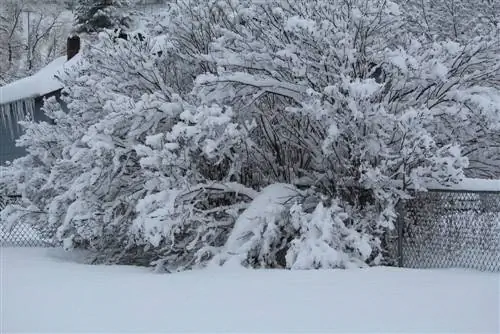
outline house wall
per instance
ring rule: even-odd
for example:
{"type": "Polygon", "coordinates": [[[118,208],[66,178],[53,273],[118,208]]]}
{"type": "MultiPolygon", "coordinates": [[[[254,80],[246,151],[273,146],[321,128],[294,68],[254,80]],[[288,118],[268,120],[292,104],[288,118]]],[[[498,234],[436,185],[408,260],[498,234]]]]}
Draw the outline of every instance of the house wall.
{"type": "MultiPolygon", "coordinates": [[[[0,115],[0,165],[5,165],[6,162],[10,161],[23,156],[27,153],[23,148],[17,147],[15,143],[18,138],[22,135],[22,130],[18,124],[18,117],[14,116],[11,111],[10,115],[0,115]]],[[[42,121],[49,122],[53,121],[45,115],[42,109],[44,98],[48,98],[54,96],[62,105],[64,110],[68,109],[60,99],[60,90],[34,99],[34,107],[32,111],[26,109],[32,107],[28,107],[29,103],[25,103],[22,115],[31,115],[36,123],[42,121]]],[[[1,107],[0,112],[2,112],[1,107]]]]}
{"type": "Polygon", "coordinates": [[[15,159],[24,155],[26,151],[22,148],[20,148],[15,146],[15,139],[18,139],[17,133],[14,139],[10,132],[5,127],[14,125],[7,124],[2,120],[0,122],[4,123],[0,127],[0,165],[4,165],[7,161],[11,161],[15,159]]]}

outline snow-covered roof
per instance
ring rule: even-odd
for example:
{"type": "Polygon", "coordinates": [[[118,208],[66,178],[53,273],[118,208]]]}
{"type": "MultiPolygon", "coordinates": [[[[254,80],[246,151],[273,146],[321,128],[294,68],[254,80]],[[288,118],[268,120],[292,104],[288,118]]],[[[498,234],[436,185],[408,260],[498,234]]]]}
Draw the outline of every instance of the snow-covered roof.
{"type": "Polygon", "coordinates": [[[32,97],[36,97],[45,95],[63,88],[62,84],[56,77],[56,75],[74,66],[82,56],[78,54],[68,61],[66,56],[59,57],[33,75],[13,82],[1,87],[0,88],[0,105],[32,97]]]}

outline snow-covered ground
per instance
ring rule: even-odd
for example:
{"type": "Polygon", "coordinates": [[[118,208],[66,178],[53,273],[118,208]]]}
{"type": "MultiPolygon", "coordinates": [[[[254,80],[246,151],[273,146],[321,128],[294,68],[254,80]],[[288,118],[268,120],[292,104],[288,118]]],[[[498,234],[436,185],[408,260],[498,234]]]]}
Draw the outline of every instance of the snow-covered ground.
{"type": "Polygon", "coordinates": [[[402,270],[394,268],[377,268],[352,270],[299,271],[227,269],[213,269],[175,274],[157,274],[143,268],[119,266],[88,266],[69,259],[67,254],[54,249],[1,248],[1,333],[22,332],[187,332],[366,332],[442,332],[499,333],[499,290],[500,276],[496,274],[457,270],[402,270]]]}

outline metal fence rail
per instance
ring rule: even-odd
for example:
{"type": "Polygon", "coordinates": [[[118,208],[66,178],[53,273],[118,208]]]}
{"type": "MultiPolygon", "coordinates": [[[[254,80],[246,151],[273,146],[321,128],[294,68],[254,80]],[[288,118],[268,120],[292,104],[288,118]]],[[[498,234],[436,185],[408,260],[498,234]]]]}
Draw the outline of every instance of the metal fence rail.
{"type": "Polygon", "coordinates": [[[500,272],[500,192],[432,191],[425,193],[419,193],[411,200],[405,203],[400,222],[404,224],[400,234],[400,245],[399,249],[400,265],[411,268],[468,268],[487,271],[500,272]]]}

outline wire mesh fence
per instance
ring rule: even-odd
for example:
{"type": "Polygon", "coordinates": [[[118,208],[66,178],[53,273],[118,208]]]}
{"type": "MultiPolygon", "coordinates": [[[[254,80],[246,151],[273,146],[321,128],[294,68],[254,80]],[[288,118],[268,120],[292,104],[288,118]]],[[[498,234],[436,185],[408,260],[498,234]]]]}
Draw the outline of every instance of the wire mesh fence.
{"type": "MultiPolygon", "coordinates": [[[[21,224],[8,225],[0,222],[0,247],[49,247],[57,245],[54,238],[55,231],[50,230],[36,229],[28,224],[20,223],[21,224]]],[[[15,205],[20,204],[21,200],[20,196],[0,196],[0,212],[8,205],[15,205]]]]}
{"type": "MultiPolygon", "coordinates": [[[[398,260],[393,264],[411,268],[468,268],[487,271],[500,272],[500,192],[434,191],[415,194],[414,198],[408,201],[402,206],[400,222],[398,232],[387,237],[386,246],[394,258],[398,260]]],[[[12,226],[6,226],[0,223],[0,246],[20,247],[39,246],[53,246],[57,244],[54,240],[55,231],[49,231],[37,230],[27,224],[19,224],[12,226]]],[[[0,211],[8,204],[15,203],[21,199],[18,197],[0,198],[0,211]]]]}
{"type": "Polygon", "coordinates": [[[412,268],[469,268],[478,270],[500,272],[500,192],[431,191],[430,191],[426,193],[419,193],[411,200],[406,202],[401,213],[400,223],[404,224],[399,233],[399,240],[398,254],[401,266],[412,268]]]}

